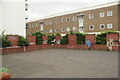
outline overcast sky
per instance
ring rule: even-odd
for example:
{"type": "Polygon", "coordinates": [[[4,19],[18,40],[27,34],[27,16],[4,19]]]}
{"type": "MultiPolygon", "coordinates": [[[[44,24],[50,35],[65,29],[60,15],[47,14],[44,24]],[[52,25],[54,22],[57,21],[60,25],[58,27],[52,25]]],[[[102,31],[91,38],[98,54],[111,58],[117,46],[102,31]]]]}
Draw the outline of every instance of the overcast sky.
{"type": "Polygon", "coordinates": [[[97,5],[111,2],[117,1],[119,0],[28,0],[28,4],[29,4],[27,13],[29,18],[28,20],[31,20],[44,17],[51,15],[54,15],[55,14],[69,11],[76,10],[83,8],[87,8],[88,7],[97,5]]]}

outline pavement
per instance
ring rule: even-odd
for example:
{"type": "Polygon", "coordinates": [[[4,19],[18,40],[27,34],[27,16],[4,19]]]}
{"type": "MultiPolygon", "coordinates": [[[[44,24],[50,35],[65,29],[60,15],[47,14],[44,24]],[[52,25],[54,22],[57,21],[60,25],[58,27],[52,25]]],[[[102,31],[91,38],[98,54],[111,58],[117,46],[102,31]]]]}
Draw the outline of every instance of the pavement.
{"type": "Polygon", "coordinates": [[[107,51],[89,50],[83,50],[65,49],[43,49],[45,50],[40,50],[25,52],[11,54],[2,56],[2,66],[8,68],[9,68],[10,71],[8,72],[10,73],[12,78],[117,78],[118,76],[118,52],[116,51],[107,51]]]}

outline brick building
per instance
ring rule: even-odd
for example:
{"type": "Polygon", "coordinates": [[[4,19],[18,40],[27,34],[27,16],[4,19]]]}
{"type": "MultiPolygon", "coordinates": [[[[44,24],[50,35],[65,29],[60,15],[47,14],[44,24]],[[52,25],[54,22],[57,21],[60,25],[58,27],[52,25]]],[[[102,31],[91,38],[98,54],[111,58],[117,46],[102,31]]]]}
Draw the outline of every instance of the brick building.
{"type": "Polygon", "coordinates": [[[37,31],[40,31],[45,34],[54,34],[58,33],[63,34],[70,33],[71,31],[75,32],[88,33],[97,33],[105,31],[119,31],[120,29],[120,2],[111,2],[113,3],[109,3],[88,8],[78,10],[64,13],[51,16],[46,17],[36,20],[32,20],[27,22],[26,33],[27,37],[29,34],[30,36],[32,32],[33,33],[37,31]]]}

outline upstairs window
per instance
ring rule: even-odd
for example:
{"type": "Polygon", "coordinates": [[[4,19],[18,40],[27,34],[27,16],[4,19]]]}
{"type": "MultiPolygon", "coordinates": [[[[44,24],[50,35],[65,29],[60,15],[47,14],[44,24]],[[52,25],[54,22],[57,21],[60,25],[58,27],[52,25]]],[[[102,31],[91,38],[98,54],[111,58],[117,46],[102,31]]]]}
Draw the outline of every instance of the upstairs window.
{"type": "Polygon", "coordinates": [[[94,14],[89,14],[89,19],[93,19],[94,18],[94,14]]]}
{"type": "Polygon", "coordinates": [[[58,24],[59,22],[59,20],[56,20],[55,23],[58,24]]]}
{"type": "Polygon", "coordinates": [[[53,24],[52,19],[49,23],[49,24],[53,24]]]}
{"type": "Polygon", "coordinates": [[[101,12],[100,15],[100,17],[104,17],[104,12],[101,12]]]}
{"type": "Polygon", "coordinates": [[[64,18],[63,20],[62,18],[62,22],[65,22],[64,18]]]}
{"type": "Polygon", "coordinates": [[[36,28],[38,25],[39,24],[36,24],[36,28]]]}
{"type": "Polygon", "coordinates": [[[66,21],[69,22],[70,20],[70,18],[66,18],[66,21]]]}
{"type": "Polygon", "coordinates": [[[72,20],[75,21],[76,21],[76,17],[73,17],[72,20]]]}
{"type": "Polygon", "coordinates": [[[107,11],[107,16],[112,16],[112,11],[107,11]]]}
{"type": "Polygon", "coordinates": [[[48,22],[45,22],[46,25],[48,25],[48,22]]]}

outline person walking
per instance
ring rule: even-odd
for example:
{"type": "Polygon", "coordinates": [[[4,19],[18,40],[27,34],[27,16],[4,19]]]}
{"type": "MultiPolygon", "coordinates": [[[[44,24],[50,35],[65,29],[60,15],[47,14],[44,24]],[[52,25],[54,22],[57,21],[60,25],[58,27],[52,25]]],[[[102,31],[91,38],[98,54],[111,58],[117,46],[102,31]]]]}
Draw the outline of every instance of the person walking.
{"type": "Polygon", "coordinates": [[[88,49],[89,50],[90,50],[91,44],[89,39],[87,40],[86,41],[86,45],[88,49]]]}
{"type": "Polygon", "coordinates": [[[90,41],[91,45],[91,49],[95,50],[94,44],[95,44],[94,40],[92,40],[90,41]]]}

